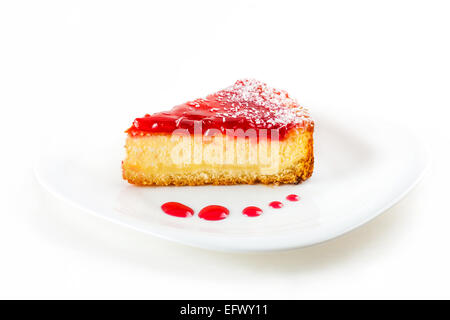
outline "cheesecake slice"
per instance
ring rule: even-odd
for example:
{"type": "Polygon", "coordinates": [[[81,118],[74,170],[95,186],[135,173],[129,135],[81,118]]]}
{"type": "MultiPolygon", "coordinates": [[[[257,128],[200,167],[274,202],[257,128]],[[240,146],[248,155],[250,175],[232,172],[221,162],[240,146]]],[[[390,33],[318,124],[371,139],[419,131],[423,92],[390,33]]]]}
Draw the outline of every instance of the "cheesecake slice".
{"type": "Polygon", "coordinates": [[[198,185],[211,184],[220,185],[261,183],[266,184],[296,184],[307,179],[312,175],[314,163],[313,148],[313,139],[314,123],[307,110],[299,105],[287,92],[269,87],[265,83],[255,80],[244,79],[237,81],[234,85],[200,99],[193,100],[177,106],[166,112],[161,112],[135,119],[131,127],[127,130],[126,149],[126,157],[122,164],[123,178],[132,184],[160,186],[177,185],[198,185]]]}

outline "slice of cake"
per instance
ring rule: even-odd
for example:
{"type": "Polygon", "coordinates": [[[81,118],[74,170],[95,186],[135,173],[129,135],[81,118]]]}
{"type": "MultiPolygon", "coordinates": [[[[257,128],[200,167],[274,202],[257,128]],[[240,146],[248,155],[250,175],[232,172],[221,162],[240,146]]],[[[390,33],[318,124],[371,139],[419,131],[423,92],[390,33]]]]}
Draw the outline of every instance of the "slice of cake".
{"type": "Polygon", "coordinates": [[[203,98],[195,100],[176,106],[171,111],[161,112],[135,119],[132,126],[127,130],[126,157],[122,164],[123,178],[136,185],[165,185],[244,184],[275,184],[298,183],[310,177],[313,171],[314,160],[313,153],[313,138],[314,124],[306,109],[302,107],[284,91],[274,89],[259,81],[246,79],[237,81],[234,85],[203,98]]]}

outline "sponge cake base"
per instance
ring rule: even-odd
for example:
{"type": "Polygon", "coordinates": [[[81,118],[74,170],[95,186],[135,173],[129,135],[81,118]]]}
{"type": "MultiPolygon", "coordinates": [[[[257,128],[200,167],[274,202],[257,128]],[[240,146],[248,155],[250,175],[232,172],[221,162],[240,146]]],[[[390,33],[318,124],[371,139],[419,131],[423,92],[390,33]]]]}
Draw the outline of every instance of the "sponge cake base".
{"type": "Polygon", "coordinates": [[[123,172],[123,178],[132,184],[146,186],[189,186],[210,184],[215,185],[256,184],[297,184],[309,178],[312,174],[314,165],[313,146],[313,131],[293,130],[286,138],[278,142],[277,147],[266,145],[264,151],[268,150],[269,156],[262,162],[261,153],[263,144],[253,142],[239,138],[226,142],[227,137],[217,137],[206,143],[193,136],[183,140],[190,148],[184,150],[184,154],[173,156],[174,150],[180,147],[180,140],[174,139],[170,135],[158,134],[138,136],[128,136],[126,144],[126,157],[122,164],[123,172]],[[232,158],[227,157],[233,152],[232,158]]]}

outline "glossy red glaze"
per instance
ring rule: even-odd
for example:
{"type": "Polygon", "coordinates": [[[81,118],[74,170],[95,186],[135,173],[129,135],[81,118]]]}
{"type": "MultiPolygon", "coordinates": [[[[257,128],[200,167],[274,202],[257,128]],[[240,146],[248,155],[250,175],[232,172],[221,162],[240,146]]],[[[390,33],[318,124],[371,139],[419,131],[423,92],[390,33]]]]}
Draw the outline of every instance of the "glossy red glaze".
{"type": "Polygon", "coordinates": [[[194,210],[189,207],[177,202],[167,202],[162,205],[161,208],[166,214],[178,217],[182,217],[185,218],[193,216],[194,212],[194,210]]]}
{"type": "Polygon", "coordinates": [[[244,208],[242,212],[245,215],[249,217],[255,217],[260,216],[263,212],[263,210],[257,207],[253,206],[249,206],[249,207],[244,208]]]}
{"type": "Polygon", "coordinates": [[[291,194],[287,196],[286,199],[290,201],[299,201],[300,197],[298,195],[294,194],[291,194]]]}
{"type": "Polygon", "coordinates": [[[278,201],[272,201],[274,202],[270,202],[269,205],[269,206],[273,208],[278,209],[283,207],[283,203],[282,203],[278,201]]]}
{"type": "Polygon", "coordinates": [[[212,221],[221,220],[227,218],[229,214],[229,210],[226,208],[222,206],[215,205],[211,205],[206,207],[205,207],[200,211],[198,216],[203,219],[212,221]]]}
{"type": "Polygon", "coordinates": [[[199,99],[176,106],[172,110],[165,112],[161,112],[135,119],[134,123],[127,131],[130,136],[138,136],[149,134],[172,133],[177,129],[182,129],[184,133],[197,134],[237,134],[226,130],[234,130],[241,129],[249,134],[254,134],[248,129],[255,129],[256,136],[266,135],[268,139],[277,137],[282,140],[291,128],[313,129],[314,124],[306,109],[299,106],[295,99],[290,98],[287,92],[274,89],[259,81],[246,79],[238,81],[232,86],[210,95],[203,99],[199,99]]]}

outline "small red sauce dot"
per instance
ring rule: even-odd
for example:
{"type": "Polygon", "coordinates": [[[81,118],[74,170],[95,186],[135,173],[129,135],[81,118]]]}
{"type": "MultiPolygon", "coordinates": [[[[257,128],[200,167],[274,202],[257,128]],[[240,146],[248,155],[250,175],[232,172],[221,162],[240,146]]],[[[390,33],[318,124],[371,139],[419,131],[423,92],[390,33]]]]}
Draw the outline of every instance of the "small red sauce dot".
{"type": "Polygon", "coordinates": [[[225,219],[229,214],[229,210],[226,208],[222,206],[215,205],[211,205],[202,209],[199,213],[199,217],[206,220],[215,221],[225,219]]]}
{"type": "Polygon", "coordinates": [[[260,216],[263,212],[263,210],[257,207],[253,206],[249,206],[249,207],[244,208],[242,212],[243,214],[248,216],[249,217],[255,217],[260,216]]]}
{"type": "Polygon", "coordinates": [[[278,201],[272,201],[274,202],[270,202],[269,205],[269,206],[273,208],[278,209],[283,207],[283,203],[282,203],[278,201]]]}
{"type": "Polygon", "coordinates": [[[174,216],[179,217],[185,218],[193,216],[194,212],[194,210],[189,207],[177,202],[167,202],[162,205],[161,208],[166,214],[174,216]]]}
{"type": "Polygon", "coordinates": [[[300,197],[298,195],[294,194],[291,194],[287,196],[286,199],[290,201],[299,201],[300,197]]]}

